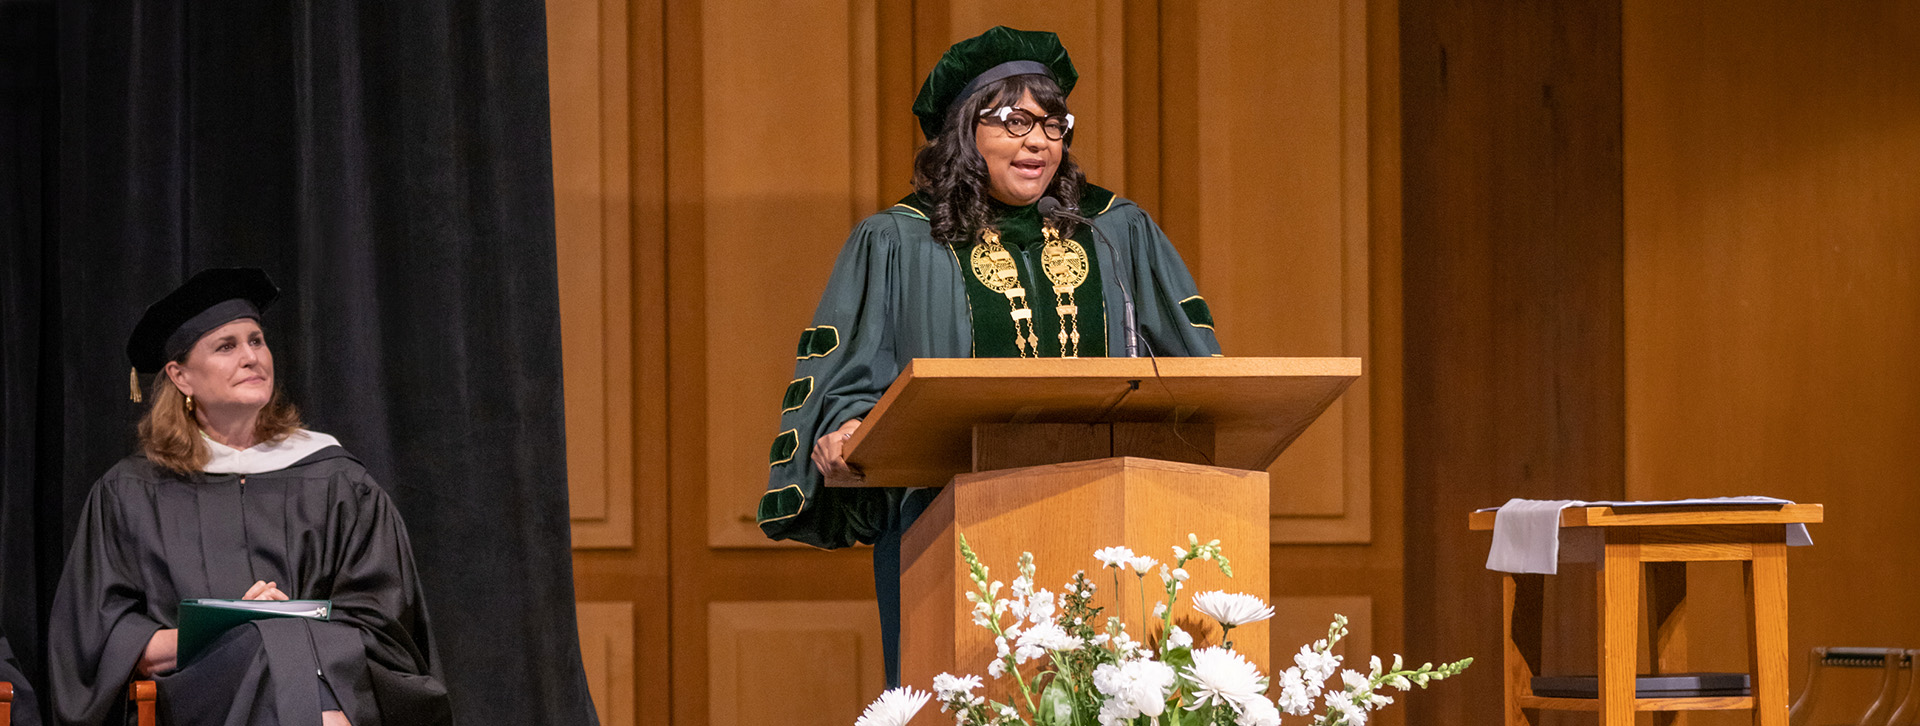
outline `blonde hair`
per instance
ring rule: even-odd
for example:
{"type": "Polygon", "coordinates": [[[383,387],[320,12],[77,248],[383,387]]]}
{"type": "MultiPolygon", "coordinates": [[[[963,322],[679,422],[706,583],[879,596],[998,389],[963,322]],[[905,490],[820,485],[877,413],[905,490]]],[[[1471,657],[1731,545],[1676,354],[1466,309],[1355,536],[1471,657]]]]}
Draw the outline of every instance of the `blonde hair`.
{"type": "MultiPolygon", "coordinates": [[[[162,372],[156,376],[150,390],[150,407],[137,426],[141,448],[149,460],[182,476],[202,472],[211,456],[195,417],[186,407],[187,398],[174,384],[169,376],[162,372]]],[[[276,384],[272,396],[256,420],[254,439],[259,443],[280,442],[302,427],[298,412],[276,384]]]]}

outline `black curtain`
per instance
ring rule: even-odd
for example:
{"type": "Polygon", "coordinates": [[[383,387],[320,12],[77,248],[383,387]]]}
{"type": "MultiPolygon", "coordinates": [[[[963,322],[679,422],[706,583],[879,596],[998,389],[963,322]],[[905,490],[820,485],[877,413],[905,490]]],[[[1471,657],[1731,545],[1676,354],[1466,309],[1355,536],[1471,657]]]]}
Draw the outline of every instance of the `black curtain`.
{"type": "Polygon", "coordinates": [[[145,306],[201,268],[262,266],[284,290],[264,322],[279,378],[313,429],[337,435],[386,488],[408,521],[457,718],[461,724],[578,724],[595,722],[581,667],[574,613],[566,493],[543,7],[541,0],[193,0],[0,0],[6,69],[0,123],[0,234],[5,290],[0,293],[0,415],[5,415],[0,491],[0,621],[30,676],[42,669],[41,628],[79,508],[94,479],[135,447],[124,341],[145,306]]]}

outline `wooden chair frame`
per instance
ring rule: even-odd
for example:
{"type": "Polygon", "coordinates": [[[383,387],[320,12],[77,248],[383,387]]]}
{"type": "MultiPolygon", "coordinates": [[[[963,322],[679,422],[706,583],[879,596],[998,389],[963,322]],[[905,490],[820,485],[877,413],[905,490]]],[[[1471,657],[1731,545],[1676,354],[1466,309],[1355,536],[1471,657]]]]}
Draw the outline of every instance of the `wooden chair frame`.
{"type": "Polygon", "coordinates": [[[149,680],[137,680],[129,684],[129,698],[135,708],[138,726],[155,726],[156,721],[155,710],[157,695],[157,685],[155,681],[149,680]]]}

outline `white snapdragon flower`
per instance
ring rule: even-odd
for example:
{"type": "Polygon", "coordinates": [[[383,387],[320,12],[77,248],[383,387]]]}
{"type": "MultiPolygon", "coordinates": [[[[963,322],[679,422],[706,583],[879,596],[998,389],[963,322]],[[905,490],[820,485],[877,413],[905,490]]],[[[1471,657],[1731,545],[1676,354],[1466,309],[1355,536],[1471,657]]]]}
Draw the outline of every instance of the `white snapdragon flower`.
{"type": "MultiPolygon", "coordinates": [[[[1350,670],[1344,670],[1341,675],[1345,688],[1346,698],[1362,706],[1367,710],[1376,710],[1392,703],[1391,697],[1375,693],[1369,675],[1350,670]]],[[[1372,659],[1374,671],[1379,672],[1380,662],[1377,656],[1372,659]]]]}
{"type": "Polygon", "coordinates": [[[1193,595],[1192,602],[1195,609],[1211,617],[1226,627],[1235,627],[1269,619],[1274,615],[1274,609],[1256,596],[1214,590],[1193,595]]]}
{"type": "Polygon", "coordinates": [[[1059,626],[1051,622],[1035,624],[1018,638],[1014,654],[1017,662],[1023,663],[1046,655],[1048,651],[1065,651],[1078,649],[1084,645],[1081,639],[1068,633],[1059,626]]]}
{"type": "Polygon", "coordinates": [[[973,690],[982,686],[982,681],[979,676],[969,675],[962,677],[957,677],[947,673],[941,673],[934,678],[932,685],[936,697],[943,702],[951,701],[957,698],[970,703],[978,701],[980,697],[972,694],[973,690]]]}
{"type": "Polygon", "coordinates": [[[1164,711],[1166,702],[1175,684],[1176,674],[1169,665],[1148,659],[1133,659],[1114,664],[1103,664],[1097,667],[1093,675],[1095,688],[1105,696],[1099,716],[1102,724],[1122,724],[1140,716],[1157,717],[1164,711]]]}
{"type": "Polygon", "coordinates": [[[1122,546],[1115,546],[1100,549],[1094,552],[1095,558],[1101,562],[1105,568],[1122,568],[1135,556],[1129,548],[1122,546]]]}
{"type": "Polygon", "coordinates": [[[1030,595],[1027,603],[1026,616],[1029,622],[1036,624],[1052,621],[1057,611],[1056,599],[1052,593],[1044,588],[1030,595]]]}
{"type": "Polygon", "coordinates": [[[1316,695],[1320,692],[1322,684],[1339,670],[1342,660],[1341,656],[1317,650],[1311,646],[1303,645],[1300,652],[1294,656],[1295,663],[1301,670],[1303,678],[1310,686],[1309,690],[1316,695]]]}
{"type": "Polygon", "coordinates": [[[1186,670],[1186,676],[1196,685],[1191,692],[1195,699],[1189,710],[1211,705],[1228,705],[1237,713],[1244,712],[1246,703],[1253,700],[1262,700],[1266,685],[1257,668],[1237,652],[1223,647],[1215,646],[1192,652],[1193,663],[1186,670]]]}
{"type": "Polygon", "coordinates": [[[1183,629],[1176,625],[1172,629],[1169,635],[1169,642],[1173,647],[1190,648],[1193,643],[1193,637],[1183,629]]]}
{"type": "Polygon", "coordinates": [[[1311,714],[1314,709],[1314,699],[1318,692],[1317,687],[1311,693],[1300,669],[1296,666],[1287,669],[1279,675],[1279,691],[1278,704],[1280,709],[1289,715],[1304,716],[1311,714]]]}
{"type": "Polygon", "coordinates": [[[1123,630],[1113,634],[1110,641],[1116,654],[1123,659],[1134,658],[1144,648],[1123,630]]]}
{"type": "Polygon", "coordinates": [[[930,693],[907,687],[886,690],[878,699],[868,706],[857,720],[855,726],[905,726],[912,719],[931,697],[930,693]]]}
{"type": "Polygon", "coordinates": [[[1168,611],[1168,605],[1163,601],[1159,602],[1156,602],[1152,614],[1154,618],[1163,618],[1168,611]]]}
{"type": "Polygon", "coordinates": [[[1263,698],[1254,698],[1242,704],[1243,710],[1237,720],[1238,726],[1281,726],[1280,713],[1273,703],[1263,698]]]}
{"type": "Polygon", "coordinates": [[[1327,706],[1329,711],[1337,716],[1330,721],[1337,723],[1343,723],[1347,726],[1365,726],[1367,715],[1366,709],[1355,704],[1349,699],[1342,697],[1332,697],[1327,699],[1327,706]]]}
{"type": "Polygon", "coordinates": [[[1346,690],[1349,692],[1360,692],[1369,689],[1369,680],[1366,675],[1350,669],[1342,671],[1340,675],[1346,690]]]}

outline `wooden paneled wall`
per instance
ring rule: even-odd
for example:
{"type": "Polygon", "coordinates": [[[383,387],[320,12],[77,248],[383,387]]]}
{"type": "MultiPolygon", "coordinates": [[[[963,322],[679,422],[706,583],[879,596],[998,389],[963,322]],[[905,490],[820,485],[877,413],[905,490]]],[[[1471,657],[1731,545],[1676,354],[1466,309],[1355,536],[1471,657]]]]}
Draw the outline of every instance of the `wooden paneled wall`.
{"type": "MultiPolygon", "coordinates": [[[[1817,645],[1920,647],[1917,527],[1920,523],[1920,333],[1920,5],[1894,0],[1826,5],[1777,0],[1674,3],[1628,0],[1624,4],[1626,254],[1627,494],[1640,498],[1758,493],[1826,504],[1827,523],[1813,529],[1814,547],[1790,551],[1790,646],[1797,654],[1817,645]]],[[[1692,668],[1729,669],[1745,663],[1744,612],[1721,606],[1691,634],[1692,668]]],[[[1696,596],[1706,603],[1728,602],[1742,592],[1737,568],[1695,568],[1696,596]]],[[[1865,708],[1817,713],[1815,723],[1835,723],[1865,708]]],[[[1792,683],[1799,688],[1803,662],[1794,658],[1792,683]]]]}
{"type": "MultiPolygon", "coordinates": [[[[1501,718],[1499,579],[1483,568],[1490,537],[1466,531],[1467,513],[1517,497],[1540,499],[1619,499],[1623,492],[1624,442],[1619,8],[1612,1],[1560,3],[1464,3],[1406,0],[1401,3],[1403,116],[1406,494],[1407,648],[1423,660],[1474,656],[1479,662],[1461,678],[1410,700],[1409,722],[1437,724],[1495,723],[1501,718]]],[[[1552,602],[1564,617],[1547,636],[1549,672],[1592,672],[1592,579],[1572,572],[1553,580],[1552,602]]]]}
{"type": "MultiPolygon", "coordinates": [[[[1920,380],[1910,372],[1920,344],[1920,40],[1920,14],[1911,3],[1667,2],[1636,0],[1551,4],[1407,2],[1402,3],[1406,372],[1408,602],[1408,649],[1497,657],[1498,589],[1482,567],[1488,538],[1463,532],[1465,511],[1514,497],[1651,499],[1757,493],[1828,504],[1828,523],[1814,528],[1815,548],[1792,552],[1790,643],[1796,652],[1820,644],[1915,646],[1916,556],[1907,533],[1919,522],[1920,380]]],[[[1742,595],[1736,567],[1694,567],[1691,669],[1745,670],[1742,595]]],[[[1589,578],[1573,570],[1548,597],[1562,620],[1549,634],[1548,672],[1592,672],[1589,578]]],[[[1497,669],[1489,668],[1413,703],[1411,720],[1422,723],[1486,722],[1499,718],[1497,669]]],[[[1746,722],[1746,714],[1693,715],[1689,723],[1746,722]]]]}
{"type": "Polygon", "coordinates": [[[919,129],[908,108],[926,71],[949,44],[997,24],[1058,31],[1083,75],[1072,101],[1083,125],[1073,150],[1094,181],[1140,202],[1172,235],[1217,313],[1228,354],[1365,357],[1368,375],[1275,466],[1271,528],[1276,653],[1320,635],[1334,611],[1353,617],[1352,652],[1401,649],[1401,577],[1398,29],[1392,0],[1186,1],[1088,0],[1043,5],[999,0],[853,0],[800,4],[763,0],[549,0],[570,462],[583,638],[592,645],[594,691],[605,724],[848,723],[879,687],[870,556],[865,549],[825,552],[765,540],[752,520],[793,348],[850,226],[905,193],[919,129]]]}

